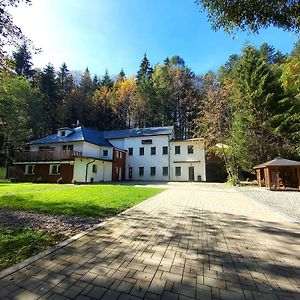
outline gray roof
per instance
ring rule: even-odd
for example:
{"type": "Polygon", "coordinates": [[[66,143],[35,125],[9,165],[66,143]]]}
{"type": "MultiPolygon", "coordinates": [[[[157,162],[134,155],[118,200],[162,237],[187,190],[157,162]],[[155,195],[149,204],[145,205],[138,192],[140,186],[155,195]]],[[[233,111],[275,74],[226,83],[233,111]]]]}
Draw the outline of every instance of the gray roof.
{"type": "Polygon", "coordinates": [[[172,134],[173,130],[173,126],[167,126],[163,127],[156,127],[142,128],[130,129],[120,130],[104,131],[104,137],[107,139],[117,139],[131,137],[147,136],[158,135],[168,135],[172,134]]]}
{"type": "Polygon", "coordinates": [[[72,131],[71,133],[65,136],[59,136],[56,134],[50,135],[43,138],[37,139],[32,141],[28,143],[29,145],[36,144],[62,143],[70,142],[83,141],[89,142],[97,145],[102,146],[112,147],[112,145],[105,139],[103,135],[103,131],[96,130],[79,126],[80,127],[72,128],[64,128],[64,130],[68,129],[72,131]]]}
{"type": "Polygon", "coordinates": [[[262,164],[255,166],[254,169],[258,169],[268,167],[285,167],[300,166],[300,162],[299,161],[295,161],[281,158],[282,157],[278,157],[274,159],[266,162],[262,164]]]}

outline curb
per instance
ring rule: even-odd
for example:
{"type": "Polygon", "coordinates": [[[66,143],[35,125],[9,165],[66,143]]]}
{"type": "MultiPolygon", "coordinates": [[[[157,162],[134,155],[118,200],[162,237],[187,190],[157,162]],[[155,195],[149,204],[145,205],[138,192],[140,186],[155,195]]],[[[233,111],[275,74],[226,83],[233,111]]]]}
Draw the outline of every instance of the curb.
{"type": "Polygon", "coordinates": [[[0,280],[6,277],[19,270],[24,268],[34,262],[60,249],[81,238],[82,237],[95,230],[106,225],[114,220],[120,216],[124,215],[130,211],[135,209],[149,201],[153,200],[156,198],[166,190],[164,190],[158,194],[139,203],[116,215],[107,219],[104,221],[90,228],[55,245],[29,258],[13,266],[8,268],[1,271],[0,272],[0,280]]]}

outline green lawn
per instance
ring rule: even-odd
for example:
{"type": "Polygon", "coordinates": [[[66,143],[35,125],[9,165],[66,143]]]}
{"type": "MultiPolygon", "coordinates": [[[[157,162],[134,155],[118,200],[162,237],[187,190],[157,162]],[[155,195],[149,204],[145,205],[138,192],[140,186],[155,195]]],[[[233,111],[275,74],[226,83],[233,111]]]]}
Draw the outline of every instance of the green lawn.
{"type": "Polygon", "coordinates": [[[113,215],[118,213],[142,201],[159,193],[163,189],[112,185],[97,185],[82,186],[50,184],[14,183],[0,184],[0,207],[17,210],[17,209],[40,212],[67,215],[86,216],[103,217],[113,215]]]}
{"type": "MultiPolygon", "coordinates": [[[[146,199],[159,193],[163,189],[133,187],[113,185],[102,185],[76,186],[72,185],[20,183],[0,183],[0,207],[15,210],[23,210],[68,215],[85,216],[102,217],[114,215],[146,199]]],[[[44,231],[28,229],[8,229],[0,226],[0,270],[4,269],[28,258],[54,244],[64,238],[44,231]]]]}
{"type": "Polygon", "coordinates": [[[0,270],[7,268],[32,256],[44,250],[48,247],[54,245],[58,241],[60,241],[61,237],[48,233],[44,231],[39,231],[28,229],[7,229],[0,226],[0,270]]]}

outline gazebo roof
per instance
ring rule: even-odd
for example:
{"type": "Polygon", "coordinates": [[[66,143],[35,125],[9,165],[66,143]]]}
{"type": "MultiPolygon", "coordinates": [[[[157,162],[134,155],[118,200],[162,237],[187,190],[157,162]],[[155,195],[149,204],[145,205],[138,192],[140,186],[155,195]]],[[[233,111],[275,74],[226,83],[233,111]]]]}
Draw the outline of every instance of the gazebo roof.
{"type": "Polygon", "coordinates": [[[300,162],[299,161],[295,161],[286,159],[279,157],[278,157],[274,159],[266,162],[262,164],[260,164],[254,167],[253,169],[259,169],[267,167],[285,167],[300,166],[300,162]]]}

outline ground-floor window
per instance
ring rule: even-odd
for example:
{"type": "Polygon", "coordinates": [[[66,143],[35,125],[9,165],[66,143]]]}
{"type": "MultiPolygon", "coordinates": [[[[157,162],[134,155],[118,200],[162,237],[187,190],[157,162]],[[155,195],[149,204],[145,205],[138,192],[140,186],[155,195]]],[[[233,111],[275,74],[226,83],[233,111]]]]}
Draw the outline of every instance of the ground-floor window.
{"type": "Polygon", "coordinates": [[[25,174],[30,175],[34,174],[34,171],[35,165],[26,165],[25,168],[25,174]]]}
{"type": "Polygon", "coordinates": [[[155,176],[156,172],[156,167],[151,167],[150,170],[150,176],[155,176]]]}
{"type": "Polygon", "coordinates": [[[175,167],[175,176],[181,176],[181,167],[175,167]]]}
{"type": "Polygon", "coordinates": [[[139,167],[139,176],[144,176],[144,167],[139,167]]]}
{"type": "Polygon", "coordinates": [[[97,165],[95,164],[93,164],[92,168],[92,172],[95,173],[97,173],[97,165]]]}
{"type": "Polygon", "coordinates": [[[58,164],[54,164],[56,165],[50,165],[49,174],[52,175],[60,174],[60,165],[58,164]]]}
{"type": "Polygon", "coordinates": [[[163,176],[168,176],[168,167],[163,167],[162,172],[163,170],[162,174],[163,172],[163,176]]]}

